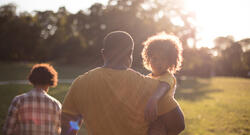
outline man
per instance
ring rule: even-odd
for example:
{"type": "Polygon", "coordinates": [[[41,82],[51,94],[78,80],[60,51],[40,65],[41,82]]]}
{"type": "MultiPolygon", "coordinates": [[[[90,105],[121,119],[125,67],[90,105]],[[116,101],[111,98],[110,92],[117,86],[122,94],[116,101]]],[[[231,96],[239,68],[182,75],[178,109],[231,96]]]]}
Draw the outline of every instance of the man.
{"type": "MultiPolygon", "coordinates": [[[[89,135],[146,135],[150,123],[144,120],[144,110],[147,102],[150,97],[154,93],[158,86],[159,82],[146,77],[135,71],[130,69],[132,61],[132,55],[134,47],[133,39],[128,33],[120,31],[116,31],[108,34],[104,39],[104,44],[102,52],[104,63],[103,67],[96,68],[78,77],[73,83],[64,100],[62,111],[62,135],[76,135],[81,123],[83,117],[85,126],[89,135]],[[78,121],[79,125],[76,125],[78,121]]],[[[167,105],[166,105],[164,100],[160,100],[158,115],[164,115],[167,105]]]]}
{"type": "Polygon", "coordinates": [[[57,100],[47,94],[48,91],[51,86],[55,87],[57,84],[57,73],[51,65],[47,64],[35,64],[32,68],[28,77],[30,82],[34,88],[28,92],[17,96],[13,99],[9,109],[6,121],[4,125],[3,132],[4,135],[59,135],[61,129],[60,125],[61,109],[61,103],[57,100]]]}

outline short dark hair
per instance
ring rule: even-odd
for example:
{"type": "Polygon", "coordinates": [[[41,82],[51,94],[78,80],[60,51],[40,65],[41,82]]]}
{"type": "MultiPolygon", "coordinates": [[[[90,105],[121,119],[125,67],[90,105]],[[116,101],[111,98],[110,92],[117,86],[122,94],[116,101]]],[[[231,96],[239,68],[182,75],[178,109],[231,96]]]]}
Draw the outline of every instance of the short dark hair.
{"type": "Polygon", "coordinates": [[[108,33],[105,37],[103,41],[103,48],[105,52],[111,55],[111,57],[115,58],[119,57],[121,58],[128,55],[132,55],[131,54],[133,51],[134,46],[134,42],[132,38],[129,33],[122,31],[115,31],[108,33]]]}
{"type": "Polygon", "coordinates": [[[32,68],[28,76],[28,79],[32,85],[47,85],[55,87],[57,84],[58,80],[58,76],[56,71],[50,64],[42,63],[40,64],[35,64],[32,68]]]}

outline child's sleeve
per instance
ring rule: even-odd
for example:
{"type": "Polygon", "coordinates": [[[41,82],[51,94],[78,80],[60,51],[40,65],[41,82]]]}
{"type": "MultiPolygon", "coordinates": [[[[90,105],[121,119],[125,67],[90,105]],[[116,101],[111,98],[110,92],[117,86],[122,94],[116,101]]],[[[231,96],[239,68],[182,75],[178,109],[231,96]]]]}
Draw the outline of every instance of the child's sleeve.
{"type": "Polygon", "coordinates": [[[3,133],[7,135],[15,134],[17,126],[18,120],[18,97],[15,97],[12,101],[12,102],[8,110],[7,118],[5,123],[3,127],[3,133]]]}
{"type": "Polygon", "coordinates": [[[176,84],[175,77],[171,76],[162,76],[159,78],[157,79],[163,82],[168,83],[170,85],[170,89],[174,88],[176,84]]]}
{"type": "MultiPolygon", "coordinates": [[[[178,106],[178,104],[176,100],[169,95],[171,94],[166,93],[168,94],[166,94],[160,99],[158,107],[158,115],[161,115],[170,111],[178,106]]],[[[169,77],[163,77],[165,76],[161,77],[157,80],[161,80],[160,81],[168,83],[170,86],[170,92],[174,92],[171,90],[175,89],[176,82],[174,77],[173,76],[171,77],[167,76],[169,77]]]]}

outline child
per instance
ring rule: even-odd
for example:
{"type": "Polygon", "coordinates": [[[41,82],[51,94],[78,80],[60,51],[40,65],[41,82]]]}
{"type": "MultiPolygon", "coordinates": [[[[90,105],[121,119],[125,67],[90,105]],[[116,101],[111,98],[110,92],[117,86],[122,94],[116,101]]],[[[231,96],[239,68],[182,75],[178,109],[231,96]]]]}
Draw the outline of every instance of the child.
{"type": "Polygon", "coordinates": [[[61,104],[59,101],[47,94],[49,90],[49,87],[54,87],[57,85],[58,79],[57,73],[51,65],[45,63],[43,64],[37,64],[33,66],[28,76],[28,81],[33,85],[33,89],[27,92],[17,96],[13,99],[9,109],[6,121],[4,125],[3,131],[4,135],[22,134],[38,135],[42,134],[51,135],[59,135],[61,128],[60,124],[61,110],[61,104]]]}
{"type": "Polygon", "coordinates": [[[184,118],[181,110],[177,102],[174,97],[176,86],[176,79],[173,74],[180,69],[182,61],[182,47],[180,42],[177,37],[172,35],[168,35],[164,32],[158,34],[147,39],[144,43],[144,48],[142,52],[143,61],[144,67],[152,72],[149,76],[150,77],[161,81],[162,88],[157,90],[154,94],[149,100],[146,107],[145,112],[145,119],[151,122],[148,132],[150,134],[159,134],[176,135],[180,133],[184,128],[184,118]],[[159,100],[163,99],[163,98],[167,101],[166,106],[169,106],[165,110],[160,112],[165,112],[166,115],[158,114],[158,110],[157,108],[159,100]],[[157,116],[161,117],[165,117],[164,121],[158,121],[157,116]]]}

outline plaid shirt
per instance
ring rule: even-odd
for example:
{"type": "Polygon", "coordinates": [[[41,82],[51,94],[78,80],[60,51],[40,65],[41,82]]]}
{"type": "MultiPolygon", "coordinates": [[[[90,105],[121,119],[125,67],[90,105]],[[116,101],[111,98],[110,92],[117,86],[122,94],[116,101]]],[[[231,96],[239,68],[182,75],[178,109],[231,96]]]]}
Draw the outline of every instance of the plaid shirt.
{"type": "Polygon", "coordinates": [[[32,90],[28,92],[17,96],[13,99],[8,111],[8,113],[5,125],[4,124],[3,130],[4,134],[9,135],[56,135],[60,134],[60,127],[61,107],[61,103],[53,97],[49,96],[46,92],[33,89],[34,90],[32,90]]]}

